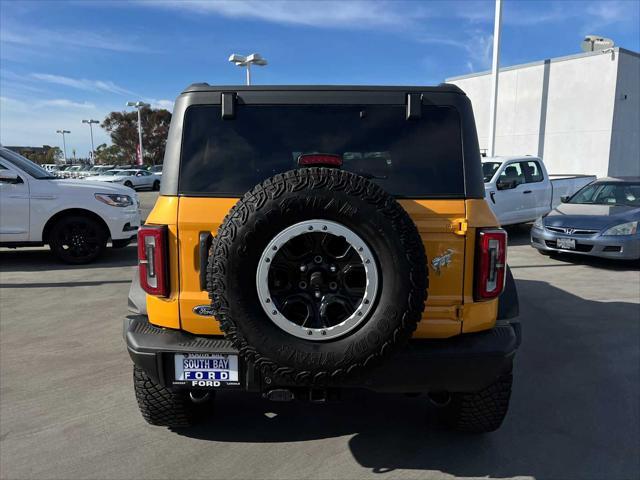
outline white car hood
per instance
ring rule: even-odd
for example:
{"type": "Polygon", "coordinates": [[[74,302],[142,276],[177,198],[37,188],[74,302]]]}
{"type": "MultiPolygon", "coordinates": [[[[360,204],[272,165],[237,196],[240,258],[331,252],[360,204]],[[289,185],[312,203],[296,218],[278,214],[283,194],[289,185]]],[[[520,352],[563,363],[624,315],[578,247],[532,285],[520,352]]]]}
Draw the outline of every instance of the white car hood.
{"type": "MultiPolygon", "coordinates": [[[[128,187],[115,183],[110,183],[102,181],[91,181],[91,178],[98,178],[96,177],[87,177],[89,178],[84,180],[68,179],[61,179],[51,180],[56,185],[62,188],[72,189],[76,191],[90,191],[93,193],[115,193],[131,195],[132,189],[128,187]]],[[[115,177],[103,177],[106,178],[117,178],[115,177]]]]}

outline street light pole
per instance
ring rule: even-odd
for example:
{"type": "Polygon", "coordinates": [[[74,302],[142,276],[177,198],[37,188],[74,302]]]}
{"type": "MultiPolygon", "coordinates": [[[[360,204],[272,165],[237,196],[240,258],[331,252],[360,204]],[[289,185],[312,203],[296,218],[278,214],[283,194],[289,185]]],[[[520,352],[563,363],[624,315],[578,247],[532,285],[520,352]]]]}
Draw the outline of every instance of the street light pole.
{"type": "Polygon", "coordinates": [[[72,133],[70,131],[62,129],[63,130],[58,130],[55,132],[62,135],[63,142],[63,146],[64,160],[65,164],[67,163],[66,144],[65,134],[70,133],[72,133]]]}
{"type": "Polygon", "coordinates": [[[502,8],[502,0],[495,0],[495,12],[494,35],[492,66],[492,85],[490,111],[490,123],[488,157],[495,157],[495,143],[496,127],[497,105],[498,87],[499,67],[500,39],[502,8]]]}
{"type": "MultiPolygon", "coordinates": [[[[139,149],[139,159],[138,164],[141,165],[143,164],[143,155],[144,155],[142,139],[142,124],[141,109],[146,107],[150,107],[150,104],[141,101],[133,102],[131,101],[126,103],[126,106],[131,106],[137,108],[138,122],[139,149]]],[[[152,159],[152,163],[155,165],[154,159],[152,159]]]]}
{"type": "Polygon", "coordinates": [[[91,144],[91,153],[92,161],[95,165],[95,151],[93,135],[92,126],[94,124],[99,124],[99,121],[91,119],[89,120],[84,120],[83,118],[82,123],[84,124],[88,124],[90,128],[91,144]]]}
{"type": "Polygon", "coordinates": [[[267,64],[266,59],[262,58],[260,54],[254,52],[253,54],[246,56],[236,54],[232,54],[229,58],[229,62],[233,63],[239,67],[246,67],[246,84],[251,86],[251,65],[253,64],[259,66],[266,66],[267,64]]]}

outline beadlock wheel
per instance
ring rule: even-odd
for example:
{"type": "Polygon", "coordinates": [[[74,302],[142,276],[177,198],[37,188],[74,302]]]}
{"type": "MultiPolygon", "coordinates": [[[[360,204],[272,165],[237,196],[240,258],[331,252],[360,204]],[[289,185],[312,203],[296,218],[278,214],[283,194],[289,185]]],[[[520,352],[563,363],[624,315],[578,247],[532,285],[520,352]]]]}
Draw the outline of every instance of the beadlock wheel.
{"type": "Polygon", "coordinates": [[[280,328],[296,337],[317,341],[331,340],[346,334],[365,321],[374,304],[378,288],[378,271],[373,253],[366,244],[355,232],[338,223],[320,219],[313,219],[295,224],[278,233],[266,247],[261,255],[256,276],[256,284],[261,305],[267,315],[280,328]]]}

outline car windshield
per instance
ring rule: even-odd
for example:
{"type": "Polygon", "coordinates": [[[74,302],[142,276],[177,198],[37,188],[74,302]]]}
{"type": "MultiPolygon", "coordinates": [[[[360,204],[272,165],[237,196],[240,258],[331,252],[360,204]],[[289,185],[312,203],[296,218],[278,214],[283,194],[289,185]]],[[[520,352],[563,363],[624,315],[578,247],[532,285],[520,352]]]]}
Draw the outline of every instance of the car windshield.
{"type": "Polygon", "coordinates": [[[484,183],[490,182],[494,175],[496,171],[500,166],[502,162],[483,162],[482,167],[483,171],[484,183]]]}
{"type": "Polygon", "coordinates": [[[57,178],[40,166],[32,161],[10,150],[2,148],[0,156],[4,159],[25,172],[32,177],[36,179],[55,179],[57,178]]]}
{"type": "Polygon", "coordinates": [[[610,183],[601,182],[588,185],[583,188],[579,191],[570,199],[569,203],[576,204],[620,205],[624,205],[636,207],[640,207],[640,183],[630,183],[622,182],[610,183]]]}

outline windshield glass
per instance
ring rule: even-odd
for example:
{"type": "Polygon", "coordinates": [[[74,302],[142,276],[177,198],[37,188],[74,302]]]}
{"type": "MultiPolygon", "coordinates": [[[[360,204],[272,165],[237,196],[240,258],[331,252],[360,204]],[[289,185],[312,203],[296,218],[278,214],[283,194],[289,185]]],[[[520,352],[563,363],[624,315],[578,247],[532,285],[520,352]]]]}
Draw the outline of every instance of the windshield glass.
{"type": "Polygon", "coordinates": [[[494,175],[497,169],[500,167],[501,163],[499,162],[483,162],[482,167],[483,171],[484,183],[490,182],[494,175]]]}
{"type": "Polygon", "coordinates": [[[568,203],[577,204],[619,205],[624,205],[640,207],[640,183],[627,183],[620,182],[616,183],[596,183],[588,185],[575,194],[568,203]]]}
{"type": "Polygon", "coordinates": [[[34,162],[10,150],[3,148],[0,155],[4,159],[22,170],[35,179],[53,179],[57,178],[34,162]]]}

